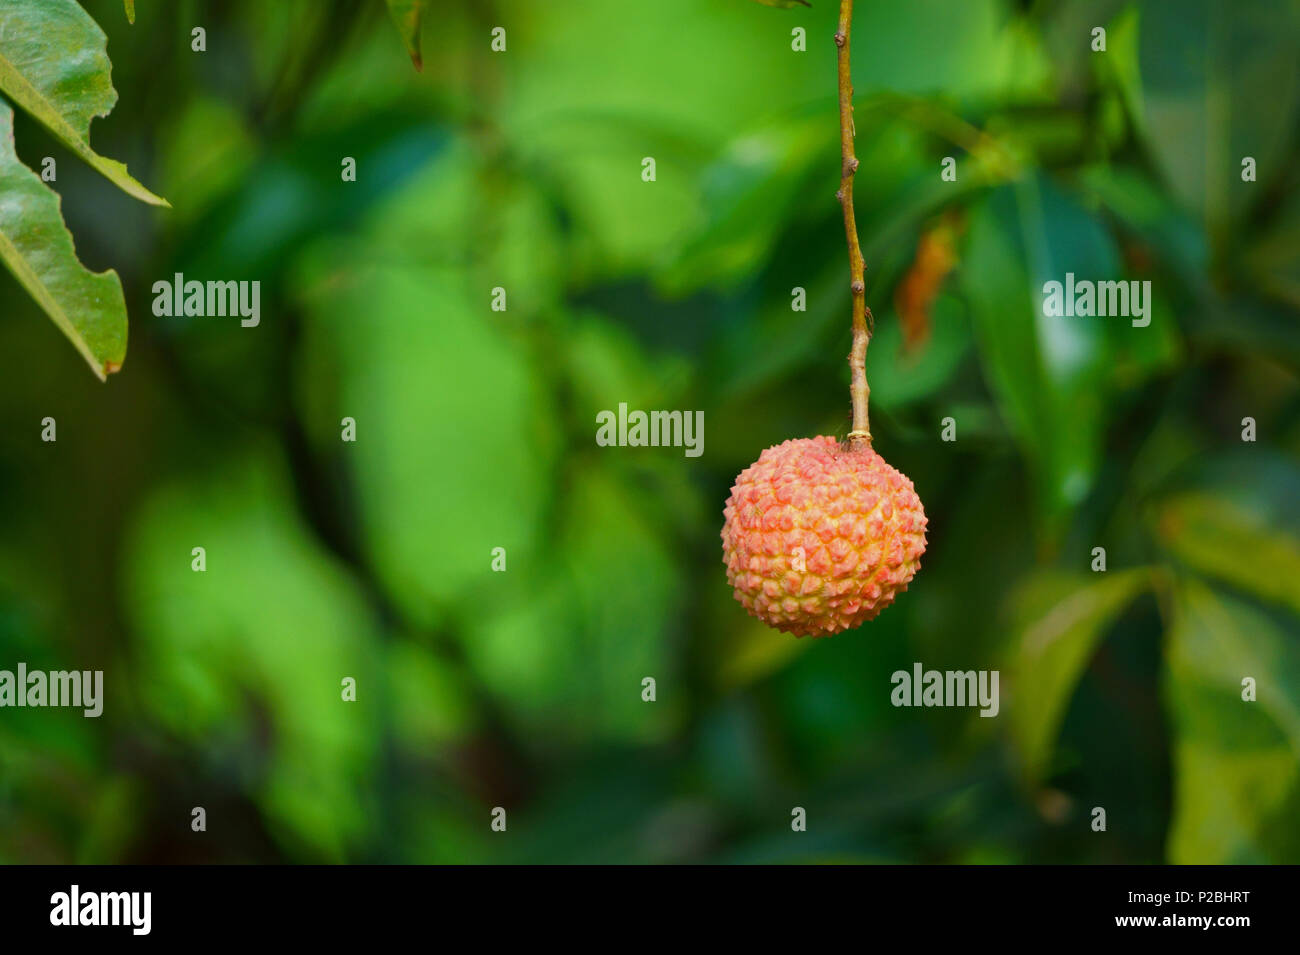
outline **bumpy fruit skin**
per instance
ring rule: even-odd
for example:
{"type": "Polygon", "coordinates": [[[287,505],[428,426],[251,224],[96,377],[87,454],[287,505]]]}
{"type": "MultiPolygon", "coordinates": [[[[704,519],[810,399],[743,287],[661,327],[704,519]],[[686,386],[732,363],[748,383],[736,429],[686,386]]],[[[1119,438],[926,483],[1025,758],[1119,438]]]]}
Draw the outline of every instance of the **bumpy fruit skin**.
{"type": "Polygon", "coordinates": [[[747,611],[771,626],[796,635],[830,636],[874,618],[904,589],[920,567],[919,557],[925,551],[927,518],[911,481],[869,447],[851,450],[826,435],[814,438],[789,440],[763,451],[758,460],[739,474],[726,505],[722,541],[728,579],[747,611]]]}

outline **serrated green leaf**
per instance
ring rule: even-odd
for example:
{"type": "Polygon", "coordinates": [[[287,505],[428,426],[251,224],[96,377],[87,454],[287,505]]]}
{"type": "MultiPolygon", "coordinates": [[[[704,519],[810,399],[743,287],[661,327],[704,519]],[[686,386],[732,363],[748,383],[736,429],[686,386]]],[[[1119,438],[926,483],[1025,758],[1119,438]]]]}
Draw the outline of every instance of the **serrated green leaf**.
{"type": "Polygon", "coordinates": [[[106,51],[107,38],[95,22],[74,0],[8,0],[0,6],[0,91],[48,129],[83,160],[129,195],[153,205],[170,206],[131,176],[123,163],[100,156],[89,145],[89,126],[94,117],[108,115],[118,98],[111,82],[111,68],[106,51]]]}
{"type": "Polygon", "coordinates": [[[1026,778],[1037,782],[1047,770],[1054,742],[1074,691],[1101,639],[1121,612],[1151,580],[1145,568],[1099,575],[1094,579],[1055,572],[1032,577],[1016,595],[1013,610],[1014,625],[1006,710],[1012,736],[1018,745],[1026,778]]]}
{"type": "Polygon", "coordinates": [[[427,0],[386,0],[390,16],[398,29],[416,70],[422,72],[421,35],[421,26],[423,15],[427,6],[427,0]]]}
{"type": "Polygon", "coordinates": [[[129,23],[133,25],[135,21],[135,13],[134,0],[124,0],[125,11],[129,23]]]}
{"type": "Polygon", "coordinates": [[[19,160],[14,150],[12,109],[0,102],[0,197],[0,259],[80,352],[100,379],[119,368],[125,357],[127,341],[127,313],[121,284],[115,272],[91,273],[77,260],[73,240],[62,220],[59,197],[19,160]]]}

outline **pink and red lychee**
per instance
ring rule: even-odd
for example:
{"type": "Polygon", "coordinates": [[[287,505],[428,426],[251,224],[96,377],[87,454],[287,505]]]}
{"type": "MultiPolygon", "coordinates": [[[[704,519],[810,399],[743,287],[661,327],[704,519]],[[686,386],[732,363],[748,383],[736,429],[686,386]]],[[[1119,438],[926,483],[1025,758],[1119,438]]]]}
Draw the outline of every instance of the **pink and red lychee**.
{"type": "Polygon", "coordinates": [[[830,636],[873,619],[904,590],[919,568],[926,543],[927,518],[911,481],[891,466],[868,445],[846,447],[827,435],[814,438],[790,440],[762,452],[757,461],[739,474],[726,505],[722,541],[727,574],[737,598],[753,616],[778,629],[797,635],[830,636]]]}

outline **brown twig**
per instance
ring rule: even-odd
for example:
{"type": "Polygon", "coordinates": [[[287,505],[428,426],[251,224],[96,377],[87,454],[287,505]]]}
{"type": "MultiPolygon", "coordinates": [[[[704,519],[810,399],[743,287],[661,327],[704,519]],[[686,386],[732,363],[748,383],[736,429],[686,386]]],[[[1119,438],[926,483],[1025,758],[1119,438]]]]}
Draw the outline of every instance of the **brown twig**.
{"type": "Polygon", "coordinates": [[[852,346],[849,358],[851,377],[852,429],[848,436],[849,446],[855,449],[871,445],[868,415],[869,390],[865,370],[865,355],[872,332],[873,319],[865,303],[864,262],[859,243],[853,204],[853,179],[859,164],[854,152],[853,91],[850,72],[850,33],[854,0],[841,0],[838,28],[834,38],[838,51],[838,83],[842,157],[841,182],[837,197],[842,207],[849,251],[852,310],[852,346]]]}

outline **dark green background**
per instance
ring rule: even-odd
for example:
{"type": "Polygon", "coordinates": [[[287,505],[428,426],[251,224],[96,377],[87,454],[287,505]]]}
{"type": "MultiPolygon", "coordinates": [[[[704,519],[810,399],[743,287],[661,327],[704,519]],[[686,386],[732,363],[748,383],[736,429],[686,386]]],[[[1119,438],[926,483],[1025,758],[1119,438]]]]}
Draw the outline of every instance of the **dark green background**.
{"type": "Polygon", "coordinates": [[[0,861],[536,861],[1300,862],[1300,142],[1299,9],[1294,2],[860,2],[854,37],[860,227],[877,333],[867,358],[876,449],[914,481],[930,518],[930,545],[912,589],[872,624],[826,641],[795,640],[748,619],[727,588],[717,538],[730,481],[766,447],[788,438],[847,432],[848,269],[839,214],[832,0],[792,12],[738,0],[434,2],[417,75],[379,0],[141,3],[132,28],[115,0],[85,3],[107,34],[119,106],[92,126],[92,142],[173,203],[170,212],[133,203],[20,116],[17,149],[32,167],[54,154],[64,211],[86,265],[119,270],[132,316],[126,367],[104,386],[6,272],[0,285],[0,667],[104,669],[107,701],[98,721],[67,710],[0,710],[0,861]],[[1147,329],[1120,319],[1043,319],[1040,286],[1070,271],[1082,278],[1150,280],[1156,307],[1147,329]],[[917,661],[932,669],[999,669],[1001,714],[892,708],[890,674],[917,661]],[[154,318],[150,285],[180,270],[189,278],[262,281],[262,320],[154,318]],[[623,402],[640,409],[704,410],[704,450],[597,447],[594,416],[623,402]],[[896,300],[922,237],[939,226],[956,237],[921,340],[904,346],[896,300]],[[489,831],[491,806],[509,809],[507,833],[489,831]],[[341,157],[357,158],[359,182],[340,182],[341,157]],[[488,32],[507,27],[508,53],[491,53],[488,32]],[[358,680],[358,703],[339,701],[343,676],[358,680]],[[357,443],[338,440],[343,415],[357,419],[357,443]],[[190,831],[191,807],[207,808],[208,832],[190,831]],[[190,571],[191,547],[207,548],[207,573],[190,571]],[[57,418],[58,443],[39,441],[44,416],[57,418]],[[189,51],[194,25],[207,28],[207,53],[189,51]],[[958,182],[940,181],[943,156],[957,157],[958,182]],[[1240,181],[1241,157],[1257,159],[1258,182],[1240,181]],[[641,702],[642,677],[657,678],[658,702],[641,702]],[[808,810],[808,832],[790,831],[793,806],[808,810]],[[488,308],[494,286],[507,288],[508,312],[488,308]],[[1092,27],[1107,27],[1107,52],[1090,50],[1092,27]],[[792,27],[807,28],[808,52],[791,51],[792,27]],[[489,571],[495,546],[507,548],[508,571],[489,571]],[[657,182],[641,181],[642,157],[657,158],[657,182]],[[790,311],[793,287],[807,289],[808,311],[790,311]],[[1096,546],[1107,548],[1107,573],[1089,570],[1096,546]],[[1242,677],[1258,681],[1257,702],[1241,701],[1242,677]],[[1107,832],[1090,829],[1094,806],[1107,809],[1107,832]],[[1242,442],[1242,418],[1255,418],[1259,440],[1242,442]]]}

